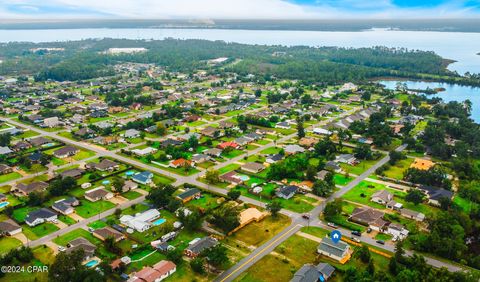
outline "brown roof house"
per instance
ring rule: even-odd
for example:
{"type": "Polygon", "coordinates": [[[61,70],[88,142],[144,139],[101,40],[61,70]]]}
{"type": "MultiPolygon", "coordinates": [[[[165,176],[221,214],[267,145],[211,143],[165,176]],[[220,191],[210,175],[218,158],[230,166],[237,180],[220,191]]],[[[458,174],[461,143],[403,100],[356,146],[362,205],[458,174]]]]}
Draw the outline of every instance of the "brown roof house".
{"type": "Polygon", "coordinates": [[[71,253],[75,251],[80,249],[84,251],[84,261],[89,259],[93,257],[96,249],[96,246],[83,237],[79,237],[69,242],[67,246],[66,253],[71,253]]]}
{"type": "Polygon", "coordinates": [[[53,155],[58,158],[65,158],[73,156],[79,152],[79,149],[75,147],[71,146],[65,146],[53,152],[53,155]]]}
{"type": "Polygon", "coordinates": [[[118,231],[108,226],[106,227],[98,229],[97,229],[91,234],[96,237],[103,241],[104,241],[109,237],[113,237],[115,240],[117,242],[123,239],[125,239],[125,235],[124,235],[118,231]]]}
{"type": "Polygon", "coordinates": [[[22,227],[16,223],[16,222],[11,219],[9,219],[2,222],[0,222],[0,234],[2,235],[6,235],[11,236],[19,233],[22,231],[22,227]]]}
{"type": "Polygon", "coordinates": [[[131,279],[127,280],[130,282],[157,282],[161,281],[165,279],[171,275],[176,271],[176,266],[172,261],[162,260],[151,267],[147,266],[143,267],[140,271],[136,272],[131,279]]]}
{"type": "Polygon", "coordinates": [[[100,200],[106,200],[110,199],[114,196],[113,193],[110,192],[104,189],[102,188],[104,187],[99,187],[94,189],[93,189],[86,192],[84,196],[85,198],[86,199],[92,202],[94,202],[100,200]]]}
{"type": "Polygon", "coordinates": [[[15,192],[23,196],[27,196],[32,192],[38,192],[45,191],[46,189],[49,185],[48,183],[41,181],[37,181],[39,182],[34,182],[27,184],[22,183],[18,183],[14,189],[15,192]]]}
{"type": "Polygon", "coordinates": [[[385,227],[389,222],[383,219],[384,213],[380,211],[370,208],[360,207],[355,209],[349,219],[354,222],[367,226],[374,230],[379,231],[383,231],[385,227]]]}

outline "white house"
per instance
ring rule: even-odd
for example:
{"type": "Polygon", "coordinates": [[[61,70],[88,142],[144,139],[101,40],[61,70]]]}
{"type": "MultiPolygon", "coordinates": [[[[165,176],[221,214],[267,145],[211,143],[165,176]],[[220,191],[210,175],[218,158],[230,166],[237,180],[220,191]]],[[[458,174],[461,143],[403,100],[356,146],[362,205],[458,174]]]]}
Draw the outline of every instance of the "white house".
{"type": "Polygon", "coordinates": [[[152,221],[160,217],[160,213],[158,210],[154,209],[150,209],[141,213],[138,213],[134,216],[129,215],[125,215],[120,218],[120,222],[124,225],[129,227],[130,228],[134,229],[139,232],[143,232],[147,230],[152,227],[152,221]]]}

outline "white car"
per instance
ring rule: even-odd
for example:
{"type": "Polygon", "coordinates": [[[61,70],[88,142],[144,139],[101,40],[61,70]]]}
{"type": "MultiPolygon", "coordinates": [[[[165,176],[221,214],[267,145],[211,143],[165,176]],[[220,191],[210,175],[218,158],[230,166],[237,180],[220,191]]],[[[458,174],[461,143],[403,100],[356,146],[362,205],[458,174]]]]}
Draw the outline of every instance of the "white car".
{"type": "Polygon", "coordinates": [[[58,246],[58,251],[62,252],[66,250],[66,248],[62,246],[58,246]]]}

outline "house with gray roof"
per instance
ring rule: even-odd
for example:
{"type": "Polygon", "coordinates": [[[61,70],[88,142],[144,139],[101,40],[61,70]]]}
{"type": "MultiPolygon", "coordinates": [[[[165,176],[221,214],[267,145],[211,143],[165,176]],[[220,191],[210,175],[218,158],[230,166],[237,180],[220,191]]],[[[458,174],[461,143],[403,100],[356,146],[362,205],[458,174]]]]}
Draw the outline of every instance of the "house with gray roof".
{"type": "Polygon", "coordinates": [[[191,242],[190,242],[188,247],[184,250],[185,255],[191,258],[194,258],[201,254],[201,252],[205,250],[213,247],[217,245],[218,241],[215,239],[211,237],[205,237],[201,239],[195,239],[191,242]]]}
{"type": "Polygon", "coordinates": [[[294,275],[290,282],[309,282],[326,281],[333,275],[335,271],[334,267],[327,263],[320,263],[316,266],[312,264],[306,264],[301,267],[294,275]]]}
{"type": "Polygon", "coordinates": [[[351,251],[350,246],[342,241],[340,241],[336,243],[333,242],[331,238],[327,237],[324,237],[321,242],[317,248],[317,252],[328,257],[338,261],[340,262],[344,262],[348,260],[349,259],[351,255],[351,251]]]}
{"type": "Polygon", "coordinates": [[[50,222],[56,219],[57,219],[57,214],[53,211],[49,209],[45,208],[41,208],[41,209],[36,210],[29,213],[25,219],[25,223],[32,227],[41,224],[45,222],[50,222]]]}

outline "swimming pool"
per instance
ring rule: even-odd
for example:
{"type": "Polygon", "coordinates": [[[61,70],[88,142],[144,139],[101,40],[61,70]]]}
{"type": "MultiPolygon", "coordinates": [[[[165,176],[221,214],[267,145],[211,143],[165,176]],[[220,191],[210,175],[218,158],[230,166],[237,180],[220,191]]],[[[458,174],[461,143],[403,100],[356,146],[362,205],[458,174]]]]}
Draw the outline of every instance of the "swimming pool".
{"type": "Polygon", "coordinates": [[[238,177],[243,181],[248,181],[249,180],[249,176],[245,175],[239,175],[238,177]]]}
{"type": "Polygon", "coordinates": [[[6,202],[1,202],[0,204],[0,208],[3,208],[7,206],[8,204],[9,206],[9,202],[5,201],[6,202]]]}
{"type": "Polygon", "coordinates": [[[166,222],[166,219],[162,218],[160,219],[158,219],[151,223],[154,225],[157,226],[162,224],[166,222]]]}
{"type": "Polygon", "coordinates": [[[90,268],[100,263],[99,262],[99,261],[95,259],[93,259],[89,261],[84,265],[90,268]]]}
{"type": "Polygon", "coordinates": [[[127,176],[131,176],[135,174],[135,172],[133,171],[128,171],[124,174],[127,176]]]}
{"type": "Polygon", "coordinates": [[[105,180],[101,183],[104,185],[106,185],[110,184],[110,181],[109,180],[105,180]]]}

